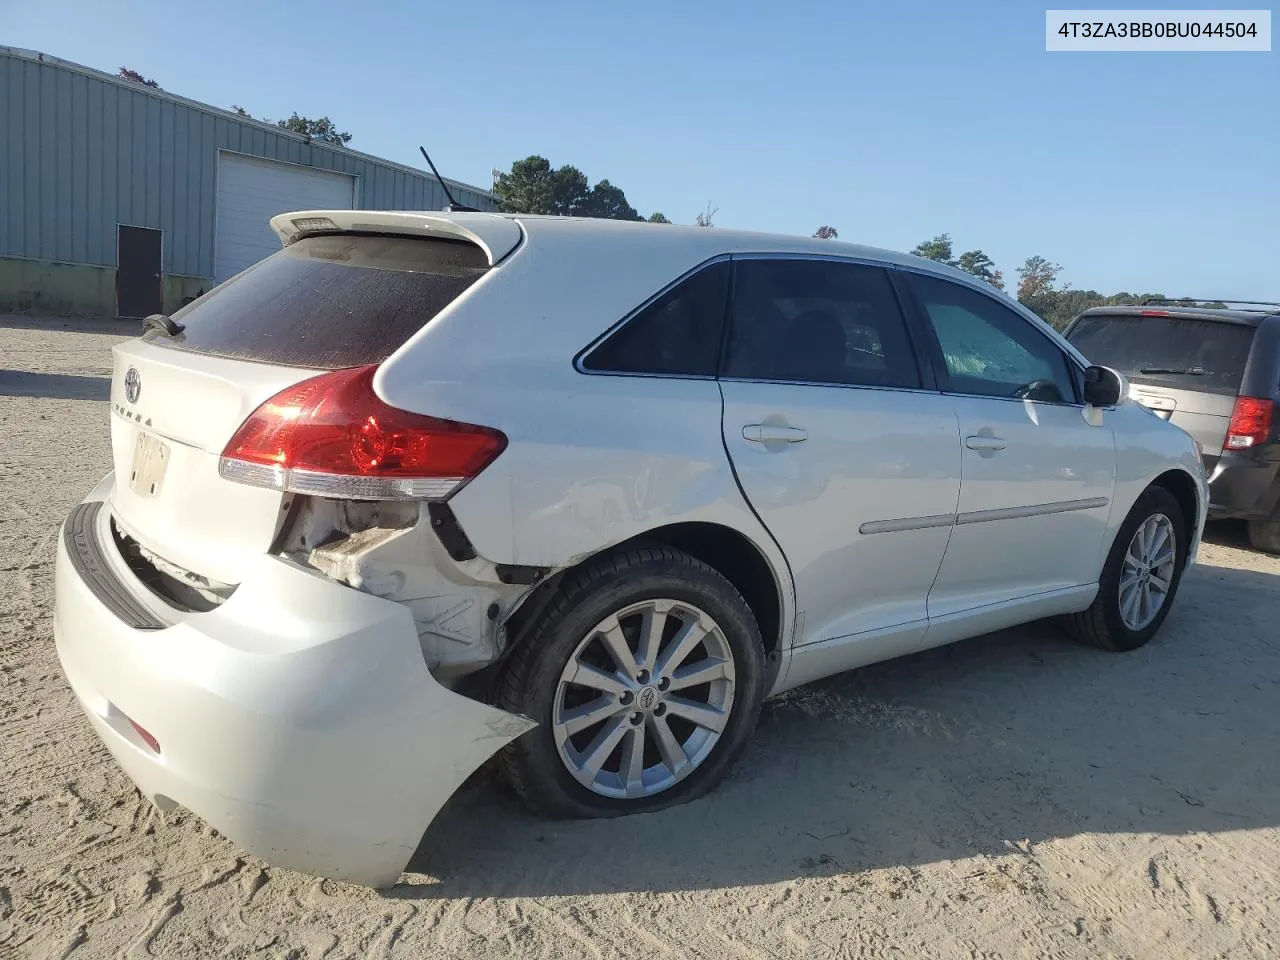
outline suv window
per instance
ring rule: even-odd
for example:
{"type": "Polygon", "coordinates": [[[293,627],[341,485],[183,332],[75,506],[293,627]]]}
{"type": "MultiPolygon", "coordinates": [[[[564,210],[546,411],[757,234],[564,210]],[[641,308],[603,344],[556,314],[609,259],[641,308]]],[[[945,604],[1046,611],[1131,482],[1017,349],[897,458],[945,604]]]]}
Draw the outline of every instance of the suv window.
{"type": "Polygon", "coordinates": [[[1135,381],[1161,384],[1189,390],[1235,395],[1240,389],[1255,330],[1252,326],[1188,317],[1161,317],[1101,314],[1081,317],[1071,329],[1067,337],[1090,361],[1116,369],[1135,381]]]}
{"type": "Polygon", "coordinates": [[[931,276],[912,274],[908,279],[934,331],[942,353],[948,392],[1055,403],[1073,403],[1077,399],[1074,381],[1064,352],[1019,314],[986,295],[968,287],[931,276]]]}
{"type": "Polygon", "coordinates": [[[916,359],[903,316],[885,269],[826,260],[749,259],[736,262],[729,347],[724,375],[737,378],[844,385],[916,388],[921,385],[916,359]]]}
{"type": "Polygon", "coordinates": [[[384,360],[490,269],[482,248],[466,241],[344,234],[303,238],[209,291],[173,315],[187,327],[177,338],[151,337],[158,346],[291,366],[327,369],[376,363],[384,360]]]}
{"type": "Polygon", "coordinates": [[[588,354],[581,363],[584,369],[603,372],[714,377],[722,332],[729,271],[728,261],[712,264],[692,274],[642,310],[588,354]]]}

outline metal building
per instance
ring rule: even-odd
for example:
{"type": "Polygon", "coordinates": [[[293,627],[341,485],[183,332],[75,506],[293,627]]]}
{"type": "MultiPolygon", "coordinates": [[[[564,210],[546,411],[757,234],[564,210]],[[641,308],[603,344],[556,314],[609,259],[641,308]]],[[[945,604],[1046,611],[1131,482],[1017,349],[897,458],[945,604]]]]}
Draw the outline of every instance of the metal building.
{"type": "MultiPolygon", "coordinates": [[[[170,311],[280,247],[266,220],[278,212],[305,208],[441,210],[447,202],[439,182],[429,173],[287,132],[275,126],[36,52],[0,46],[0,310],[136,317],[170,311]]],[[[480,209],[496,209],[488,191],[448,180],[457,202],[480,209]]]]}

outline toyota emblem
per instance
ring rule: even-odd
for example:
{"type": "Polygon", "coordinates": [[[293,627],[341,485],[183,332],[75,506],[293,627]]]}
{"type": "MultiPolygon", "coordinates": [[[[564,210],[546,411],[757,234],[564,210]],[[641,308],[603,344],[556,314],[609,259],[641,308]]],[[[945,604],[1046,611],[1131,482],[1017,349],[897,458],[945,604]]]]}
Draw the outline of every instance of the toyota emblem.
{"type": "Polygon", "coordinates": [[[134,367],[130,367],[127,371],[124,380],[125,396],[130,404],[136,403],[140,395],[141,387],[141,378],[138,370],[134,367]]]}

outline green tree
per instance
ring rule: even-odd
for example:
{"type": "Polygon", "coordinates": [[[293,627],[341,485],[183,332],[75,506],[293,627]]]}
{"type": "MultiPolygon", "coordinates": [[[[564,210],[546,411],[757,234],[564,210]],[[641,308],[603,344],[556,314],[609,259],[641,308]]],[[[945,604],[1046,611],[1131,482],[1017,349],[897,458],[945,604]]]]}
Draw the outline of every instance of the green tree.
{"type": "Polygon", "coordinates": [[[670,224],[671,222],[662,212],[655,212],[648,217],[648,222],[653,223],[666,224],[670,224]]]}
{"type": "MultiPolygon", "coordinates": [[[[604,179],[591,187],[585,173],[569,164],[555,169],[545,157],[532,155],[514,163],[509,171],[495,171],[493,191],[499,202],[499,209],[505,212],[567,216],[579,216],[638,221],[641,215],[627,201],[624,191],[604,179]]],[[[666,222],[664,218],[652,222],[666,222]]]]}
{"type": "Polygon", "coordinates": [[[277,127],[305,136],[310,139],[341,146],[349,142],[353,138],[350,133],[338,130],[334,124],[327,116],[316,119],[304,118],[295,112],[286,120],[281,120],[276,122],[277,127]]]}
{"type": "MultiPolygon", "coordinates": [[[[1078,290],[1067,287],[1060,289],[1044,289],[1027,299],[1019,298],[1021,302],[1054,327],[1061,330],[1084,310],[1098,306],[1139,305],[1148,300],[1166,300],[1160,293],[1135,293],[1123,292],[1107,295],[1094,290],[1078,290]]],[[[1221,308],[1226,305],[1220,302],[1187,300],[1185,305],[1209,308],[1221,308]]]]}
{"type": "Polygon", "coordinates": [[[122,66],[117,73],[119,77],[142,85],[147,87],[160,89],[158,82],[153,79],[147,78],[137,71],[122,66]]]}
{"type": "Polygon", "coordinates": [[[919,244],[910,252],[914,255],[959,268],[999,289],[1004,290],[1004,281],[1002,272],[996,268],[992,259],[981,248],[964,252],[958,258],[954,256],[952,236],[948,233],[943,233],[919,244]]]}
{"type": "Polygon", "coordinates": [[[588,192],[576,215],[606,219],[637,221],[642,219],[637,211],[627,201],[624,192],[606,179],[599,182],[588,192]]]}
{"type": "Polygon", "coordinates": [[[1020,280],[1017,292],[1017,299],[1025,305],[1054,291],[1057,278],[1061,271],[1061,266],[1048,260],[1042,256],[1036,255],[1028,258],[1017,270],[1020,280]]]}
{"type": "Polygon", "coordinates": [[[718,207],[713,208],[709,202],[706,208],[703,212],[698,213],[695,219],[695,224],[700,227],[712,228],[714,226],[713,219],[715,215],[718,211],[718,207]]]}
{"type": "Polygon", "coordinates": [[[968,273],[987,282],[998,289],[1004,289],[1004,282],[1002,272],[996,268],[991,258],[980,249],[963,252],[955,262],[956,266],[968,273]]]}
{"type": "MultiPolygon", "coordinates": [[[[1027,258],[1017,271],[1019,279],[1017,300],[1060,331],[1083,311],[1092,307],[1110,305],[1137,305],[1152,299],[1164,299],[1162,294],[1122,292],[1106,295],[1094,290],[1077,290],[1058,282],[1062,266],[1042,256],[1036,255],[1027,258]]],[[[951,235],[944,233],[920,244],[913,250],[913,254],[954,266],[1003,290],[1005,286],[1002,273],[987,254],[980,249],[967,251],[954,258],[951,235]]],[[[1220,302],[1187,300],[1181,301],[1189,306],[1224,307],[1220,302]]]]}
{"type": "Polygon", "coordinates": [[[553,169],[546,158],[535,155],[516,161],[509,172],[496,172],[493,191],[499,202],[499,210],[506,212],[568,216],[581,206],[588,192],[586,177],[577,169],[569,166],[553,169]]]}
{"type": "Polygon", "coordinates": [[[952,249],[952,240],[950,234],[945,233],[939,235],[916,246],[910,253],[921,257],[950,265],[955,265],[952,249]]]}
{"type": "Polygon", "coordinates": [[[815,238],[826,239],[838,239],[838,231],[835,227],[828,225],[822,225],[817,229],[813,235],[815,238]]]}
{"type": "Polygon", "coordinates": [[[232,105],[232,111],[240,116],[252,119],[251,115],[242,105],[232,105]]]}

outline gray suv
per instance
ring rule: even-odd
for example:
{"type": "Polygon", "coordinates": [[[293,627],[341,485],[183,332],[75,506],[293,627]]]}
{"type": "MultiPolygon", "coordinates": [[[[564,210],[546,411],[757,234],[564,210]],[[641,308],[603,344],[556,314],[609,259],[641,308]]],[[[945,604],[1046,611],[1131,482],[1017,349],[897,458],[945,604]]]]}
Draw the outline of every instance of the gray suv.
{"type": "Polygon", "coordinates": [[[1280,554],[1280,418],[1273,416],[1280,394],[1280,304],[1230,301],[1227,309],[1174,305],[1176,301],[1147,301],[1139,306],[1102,306],[1084,311],[1067,326],[1065,337],[1094,363],[1118,370],[1129,378],[1134,398],[1160,416],[1182,427],[1201,444],[1211,494],[1210,517],[1246,519],[1251,543],[1259,549],[1280,554]]]}

